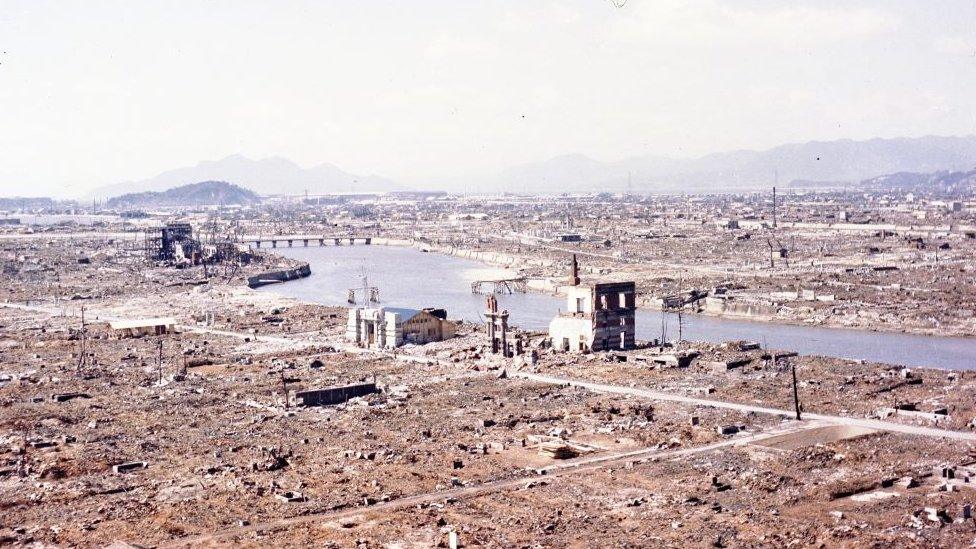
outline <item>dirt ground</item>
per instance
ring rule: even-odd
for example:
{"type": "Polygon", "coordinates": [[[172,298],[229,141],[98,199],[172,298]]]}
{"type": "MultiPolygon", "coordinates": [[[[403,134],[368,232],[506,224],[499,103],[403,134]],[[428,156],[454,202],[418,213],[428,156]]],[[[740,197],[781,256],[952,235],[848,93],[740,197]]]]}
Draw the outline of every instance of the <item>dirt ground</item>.
{"type": "Polygon", "coordinates": [[[0,294],[0,544],[50,546],[240,546],[421,547],[458,545],[468,547],[836,547],[963,547],[976,542],[976,525],[970,512],[976,483],[976,373],[903,368],[754,348],[736,341],[717,346],[691,342],[624,352],[571,355],[534,347],[538,359],[504,359],[488,352],[482,326],[462,325],[455,339],[388,353],[356,348],[344,340],[344,310],[302,303],[245,288],[243,277],[277,265],[273,257],[232,273],[144,265],[143,259],[108,241],[89,241],[84,248],[91,262],[77,262],[78,241],[0,241],[0,261],[8,278],[0,294]],[[721,402],[785,409],[787,414],[748,412],[724,407],[601,392],[520,378],[520,373],[584,380],[721,402]],[[331,406],[301,406],[296,392],[373,381],[379,392],[331,406]],[[123,339],[107,325],[109,320],[169,316],[176,321],[173,333],[123,339]],[[793,367],[804,412],[884,421],[891,428],[865,429],[823,420],[791,420],[793,367]],[[692,357],[684,368],[657,366],[653,358],[676,354],[692,357]],[[900,426],[952,431],[956,438],[898,430],[900,426]]]}

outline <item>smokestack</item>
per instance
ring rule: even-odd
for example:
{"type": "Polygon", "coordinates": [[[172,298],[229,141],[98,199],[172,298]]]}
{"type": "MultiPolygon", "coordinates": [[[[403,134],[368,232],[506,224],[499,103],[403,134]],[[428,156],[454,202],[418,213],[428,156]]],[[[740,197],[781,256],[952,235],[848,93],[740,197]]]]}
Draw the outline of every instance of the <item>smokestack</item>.
{"type": "Polygon", "coordinates": [[[776,228],[777,226],[777,201],[776,188],[774,185],[772,194],[773,198],[773,227],[776,228]]]}
{"type": "Polygon", "coordinates": [[[577,256],[573,253],[571,264],[571,271],[568,282],[569,282],[569,285],[578,286],[581,282],[579,277],[578,270],[577,256]]]}

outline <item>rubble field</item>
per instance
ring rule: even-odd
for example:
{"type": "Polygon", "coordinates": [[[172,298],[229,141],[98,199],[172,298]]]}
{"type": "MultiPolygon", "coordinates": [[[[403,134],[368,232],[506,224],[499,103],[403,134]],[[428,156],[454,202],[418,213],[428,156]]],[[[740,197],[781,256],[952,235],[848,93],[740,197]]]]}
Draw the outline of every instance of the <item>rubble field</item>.
{"type": "Polygon", "coordinates": [[[976,372],[904,368],[765,349],[749,342],[644,344],[631,351],[579,354],[556,353],[525,334],[533,353],[509,359],[490,353],[484,326],[462,324],[453,339],[386,352],[355,347],[345,340],[345,310],[282,298],[246,288],[247,277],[295,263],[262,253],[245,265],[183,268],[147,261],[115,239],[0,239],[0,259],[6,278],[0,298],[0,543],[16,545],[169,547],[186,545],[371,547],[440,546],[569,547],[580,546],[969,546],[976,538],[971,506],[976,485],[976,372]],[[109,320],[172,317],[163,331],[131,338],[109,326],[109,320]],[[794,420],[793,371],[802,412],[830,417],[794,420]],[[616,391],[598,391],[565,383],[563,379],[606,384],[616,391]],[[833,416],[878,422],[877,428],[839,422],[833,416]],[[779,411],[741,411],[723,402],[779,411]],[[339,401],[326,405],[309,404],[323,395],[339,401]],[[342,397],[351,386],[362,394],[342,397]]]}

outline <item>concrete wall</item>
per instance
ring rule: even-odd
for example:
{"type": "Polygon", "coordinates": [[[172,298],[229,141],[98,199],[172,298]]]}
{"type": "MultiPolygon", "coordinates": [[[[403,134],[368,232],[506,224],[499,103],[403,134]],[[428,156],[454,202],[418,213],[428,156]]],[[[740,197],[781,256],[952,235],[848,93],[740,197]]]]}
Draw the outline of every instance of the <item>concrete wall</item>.
{"type": "Polygon", "coordinates": [[[634,282],[622,282],[620,283],[605,283],[597,284],[594,289],[594,301],[595,305],[593,314],[594,322],[593,351],[603,351],[619,349],[631,349],[635,348],[636,308],[636,288],[634,282]]]}
{"type": "Polygon", "coordinates": [[[348,340],[364,346],[375,348],[381,348],[392,349],[403,344],[403,331],[401,319],[399,314],[390,312],[382,308],[349,308],[348,313],[346,336],[348,340]],[[369,335],[372,331],[373,337],[373,343],[369,344],[369,335]]]}
{"type": "Polygon", "coordinates": [[[310,276],[311,272],[308,264],[304,264],[296,268],[277,271],[273,271],[253,276],[248,278],[248,287],[255,288],[270,284],[279,283],[306,277],[310,276]]]}
{"type": "Polygon", "coordinates": [[[342,403],[347,401],[352,398],[379,392],[375,383],[364,383],[345,386],[311,390],[296,392],[295,396],[297,404],[303,406],[324,406],[342,403]]]}
{"type": "Polygon", "coordinates": [[[771,317],[776,315],[778,308],[771,303],[763,303],[753,301],[708,297],[704,300],[705,304],[704,310],[706,314],[717,315],[749,317],[771,317]]]}

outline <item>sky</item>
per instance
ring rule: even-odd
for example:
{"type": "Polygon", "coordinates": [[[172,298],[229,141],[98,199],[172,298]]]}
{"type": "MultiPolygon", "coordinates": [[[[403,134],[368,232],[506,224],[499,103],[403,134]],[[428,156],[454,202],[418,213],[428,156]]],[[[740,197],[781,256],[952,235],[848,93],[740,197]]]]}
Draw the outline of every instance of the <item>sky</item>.
{"type": "Polygon", "coordinates": [[[853,138],[974,134],[976,125],[976,0],[786,1],[748,0],[629,0],[620,8],[609,0],[549,1],[545,0],[209,1],[0,0],[0,196],[78,195],[101,185],[147,178],[165,170],[239,154],[254,158],[281,156],[307,167],[328,161],[352,173],[382,175],[408,184],[499,171],[510,166],[576,153],[607,161],[642,155],[688,157],[743,148],[761,149],[791,142],[853,138]]]}

